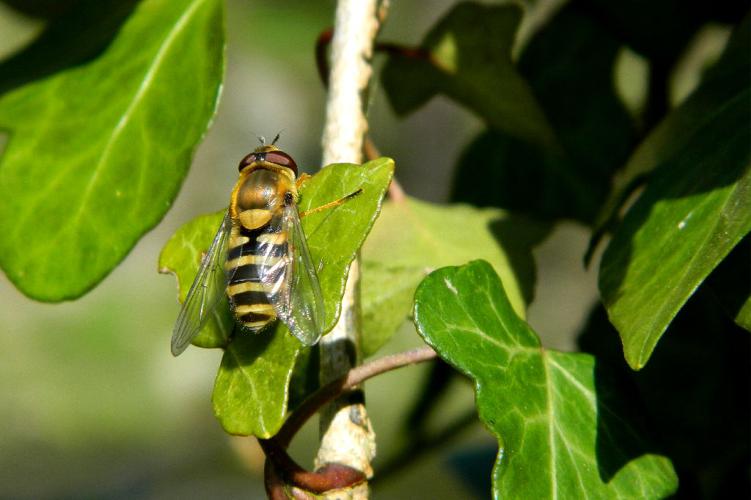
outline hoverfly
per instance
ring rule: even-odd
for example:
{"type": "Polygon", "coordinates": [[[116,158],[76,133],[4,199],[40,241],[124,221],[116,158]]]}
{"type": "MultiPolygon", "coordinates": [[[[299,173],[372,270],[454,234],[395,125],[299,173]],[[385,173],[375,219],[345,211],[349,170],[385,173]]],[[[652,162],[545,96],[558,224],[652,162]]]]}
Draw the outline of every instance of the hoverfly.
{"type": "MultiPolygon", "coordinates": [[[[301,225],[297,206],[299,185],[308,177],[305,173],[298,178],[298,170],[294,159],[274,145],[278,136],[270,146],[263,143],[239,162],[239,178],[232,192],[228,210],[202,263],[180,311],[171,340],[171,352],[176,356],[183,352],[201,329],[222,298],[226,294],[236,321],[247,330],[258,333],[278,318],[288,326],[291,333],[305,345],[315,345],[322,335],[324,315],[322,292],[301,225]]],[[[359,193],[360,191],[314,209],[310,213],[334,206],[359,193]]]]}

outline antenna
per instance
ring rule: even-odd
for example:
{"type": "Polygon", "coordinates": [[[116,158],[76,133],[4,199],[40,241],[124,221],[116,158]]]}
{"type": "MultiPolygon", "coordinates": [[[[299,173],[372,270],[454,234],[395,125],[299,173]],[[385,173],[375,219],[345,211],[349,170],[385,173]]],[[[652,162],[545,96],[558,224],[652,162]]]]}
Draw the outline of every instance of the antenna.
{"type": "Polygon", "coordinates": [[[275,145],[277,141],[278,141],[283,130],[282,128],[276,135],[274,139],[271,144],[274,145],[275,145]]]}
{"type": "Polygon", "coordinates": [[[257,137],[260,142],[262,146],[265,146],[266,142],[266,140],[264,136],[258,135],[257,137]]]}

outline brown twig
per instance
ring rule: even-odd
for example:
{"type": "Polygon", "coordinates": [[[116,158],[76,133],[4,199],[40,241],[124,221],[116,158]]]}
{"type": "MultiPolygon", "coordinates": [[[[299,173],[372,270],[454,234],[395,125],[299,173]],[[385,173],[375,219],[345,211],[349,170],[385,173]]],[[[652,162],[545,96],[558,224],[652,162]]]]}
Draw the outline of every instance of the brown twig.
{"type": "Polygon", "coordinates": [[[294,436],[309,418],[315,414],[322,406],[332,401],[345,392],[372,377],[402,367],[434,359],[438,354],[428,346],[383,357],[353,368],[345,375],[324,386],[309,397],[290,415],[275,437],[268,439],[258,439],[267,458],[265,474],[266,487],[269,498],[278,498],[274,495],[284,494],[284,485],[289,484],[307,491],[318,493],[354,485],[367,480],[361,471],[339,464],[328,464],[316,472],[307,471],[296,463],[286,452],[286,448],[294,436]]]}

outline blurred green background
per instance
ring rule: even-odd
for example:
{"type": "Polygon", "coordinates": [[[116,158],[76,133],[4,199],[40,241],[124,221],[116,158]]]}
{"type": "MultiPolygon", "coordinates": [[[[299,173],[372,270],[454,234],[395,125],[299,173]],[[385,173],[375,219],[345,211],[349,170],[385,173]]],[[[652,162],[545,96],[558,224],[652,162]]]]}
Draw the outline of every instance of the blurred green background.
{"type": "MultiPolygon", "coordinates": [[[[236,162],[257,144],[256,135],[270,137],[282,130],[281,145],[308,171],[316,170],[320,158],[325,94],[317,75],[313,54],[315,38],[333,20],[334,1],[229,1],[227,5],[228,49],[227,75],[217,118],[196,155],[193,167],[175,204],[161,224],[143,238],[122,264],[97,288],[77,302],[52,305],[33,302],[16,291],[3,275],[0,281],[0,498],[262,498],[262,456],[253,440],[225,436],[212,414],[210,396],[221,351],[192,348],[176,360],[169,354],[169,337],[178,310],[175,279],[156,273],[158,252],[171,234],[188,219],[225,206],[236,175],[236,162]]],[[[368,107],[372,135],[383,154],[396,159],[396,175],[409,195],[432,201],[448,201],[453,163],[462,149],[483,127],[479,120],[442,97],[401,122],[393,115],[376,79],[368,107]]],[[[582,269],[581,260],[589,234],[586,227],[564,222],[536,251],[539,281],[528,319],[548,347],[573,351],[573,339],[596,298],[595,272],[582,269]]],[[[489,474],[495,450],[494,440],[476,423],[408,467],[380,478],[373,486],[373,498],[485,498],[489,492],[489,474]]],[[[370,381],[365,390],[378,440],[376,471],[399,449],[401,420],[425,375],[425,367],[414,367],[370,381]]],[[[416,45],[428,28],[455,2],[446,0],[414,2],[393,1],[381,39],[416,45]]],[[[720,51],[729,32],[714,25],[701,32],[680,64],[670,92],[673,103],[680,101],[696,83],[701,69],[720,51]]],[[[26,44],[45,27],[40,20],[28,18],[0,3],[0,58],[26,44]]],[[[645,66],[638,56],[625,50],[613,78],[631,110],[637,110],[643,101],[645,66]]],[[[438,420],[446,422],[472,408],[471,387],[455,383],[438,420]]],[[[518,43],[522,43],[562,1],[538,1],[524,21],[518,43]]],[[[293,444],[292,452],[304,465],[311,465],[317,430],[314,421],[293,444]]],[[[406,324],[386,348],[387,353],[420,344],[413,328],[406,324]]]]}

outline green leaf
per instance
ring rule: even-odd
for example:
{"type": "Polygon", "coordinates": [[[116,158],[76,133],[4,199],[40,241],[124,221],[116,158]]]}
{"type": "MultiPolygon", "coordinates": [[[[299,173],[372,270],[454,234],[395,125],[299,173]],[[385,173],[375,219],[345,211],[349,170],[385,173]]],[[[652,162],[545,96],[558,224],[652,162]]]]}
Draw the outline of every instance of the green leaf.
{"type": "MultiPolygon", "coordinates": [[[[325,331],[330,330],[338,319],[349,267],[378,215],[383,197],[393,174],[394,164],[392,159],[382,158],[362,165],[342,164],[329,165],[303,184],[300,190],[299,211],[305,211],[338,199],[362,189],[361,193],[339,206],[303,217],[302,223],[314,265],[321,265],[318,275],[325,304],[325,331]]],[[[238,331],[227,347],[216,379],[213,397],[214,411],[222,426],[229,434],[250,435],[267,438],[275,434],[283,422],[287,407],[290,380],[298,355],[305,349],[280,322],[273,330],[253,335],[238,331]]],[[[195,275],[203,253],[207,250],[225,212],[221,212],[199,217],[180,228],[165,246],[160,257],[160,268],[177,275],[181,301],[185,297],[195,275]]],[[[193,343],[202,347],[226,346],[225,321],[233,322],[228,304],[224,300],[212,320],[207,323],[193,343]]],[[[301,375],[299,384],[306,385],[305,377],[301,375]]]]}
{"type": "Polygon", "coordinates": [[[531,248],[547,234],[548,227],[509,214],[498,209],[478,209],[465,205],[442,206],[407,198],[398,202],[387,202],[379,219],[362,251],[363,275],[361,284],[363,301],[363,344],[367,356],[372,354],[387,341],[409,314],[415,289],[423,277],[435,268],[460,263],[479,257],[491,263],[504,281],[515,309],[521,316],[525,316],[525,306],[532,300],[535,274],[531,248]]]}
{"type": "Polygon", "coordinates": [[[457,5],[434,26],[421,44],[420,50],[409,54],[392,52],[382,74],[383,85],[390,102],[397,113],[403,115],[412,112],[438,93],[443,93],[482,117],[490,127],[526,141],[555,150],[559,148],[555,135],[529,87],[518,73],[511,60],[511,50],[521,16],[520,7],[513,5],[482,5],[466,2],[457,5]]]}
{"type": "Polygon", "coordinates": [[[475,381],[477,407],[480,418],[499,441],[499,450],[493,473],[493,494],[495,498],[656,498],[668,495],[678,486],[670,460],[650,452],[624,402],[619,402],[607,381],[601,377],[594,357],[582,354],[561,353],[543,349],[536,334],[514,311],[499,278],[487,262],[476,261],[464,266],[444,268],[431,273],[420,285],[415,296],[415,322],[419,332],[442,358],[475,381]]]}
{"type": "Polygon", "coordinates": [[[645,177],[657,168],[681,154],[696,139],[698,132],[710,122],[717,120],[717,115],[729,103],[748,90],[751,71],[751,62],[748,57],[747,48],[751,43],[751,17],[748,17],[735,29],[719,61],[707,71],[699,87],[677,108],[668,114],[651,132],[635,150],[624,167],[615,177],[613,189],[600,210],[595,222],[595,227],[586,258],[589,261],[597,245],[607,230],[614,226],[622,205],[645,177]]]}
{"type": "Polygon", "coordinates": [[[393,334],[406,319],[410,311],[415,288],[425,275],[425,271],[418,267],[393,267],[381,261],[364,260],[361,267],[362,338],[361,349],[363,356],[371,356],[387,343],[393,334]]]}
{"type": "Polygon", "coordinates": [[[215,415],[227,433],[235,435],[251,435],[268,439],[278,431],[285,418],[289,391],[289,383],[298,354],[304,349],[299,341],[291,335],[283,324],[279,323],[272,331],[263,332],[259,335],[241,334],[234,338],[225,351],[215,382],[212,400],[215,415]]]}
{"type": "Polygon", "coordinates": [[[190,164],[192,154],[214,114],[223,74],[223,3],[218,0],[145,0],[139,5],[101,56],[87,65],[78,66],[11,91],[0,98],[0,127],[11,134],[0,166],[0,225],[5,231],[0,246],[0,265],[14,284],[26,295],[39,300],[56,301],[77,298],[95,286],[123,259],[141,236],[157,224],[173,201],[190,164]]]}
{"type": "Polygon", "coordinates": [[[361,166],[349,164],[334,164],[324,168],[303,185],[299,207],[302,212],[344,197],[360,189],[362,193],[339,207],[315,213],[303,218],[302,223],[314,264],[322,262],[324,266],[318,274],[324,298],[326,314],[326,331],[330,330],[338,320],[349,267],[372,228],[379,215],[383,198],[393,175],[394,161],[388,158],[379,158],[361,166]]]}
{"type": "MultiPolygon", "coordinates": [[[[159,272],[173,274],[177,277],[179,303],[184,302],[186,296],[198,271],[199,266],[213,239],[227,211],[225,209],[215,213],[198,217],[180,227],[163,248],[159,257],[159,272]]],[[[192,342],[196,346],[208,348],[221,347],[226,345],[234,327],[234,321],[229,310],[229,304],[225,296],[221,301],[208,321],[199,334],[192,342]]]]}
{"type": "Polygon", "coordinates": [[[645,191],[629,211],[614,235],[602,258],[599,277],[599,288],[610,319],[621,335],[626,359],[634,369],[641,369],[648,360],[657,342],[675,315],[699,285],[751,228],[751,157],[748,146],[748,138],[751,133],[751,119],[748,104],[751,93],[748,89],[719,110],[695,133],[693,141],[656,171],[645,191]]]}

